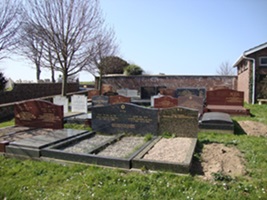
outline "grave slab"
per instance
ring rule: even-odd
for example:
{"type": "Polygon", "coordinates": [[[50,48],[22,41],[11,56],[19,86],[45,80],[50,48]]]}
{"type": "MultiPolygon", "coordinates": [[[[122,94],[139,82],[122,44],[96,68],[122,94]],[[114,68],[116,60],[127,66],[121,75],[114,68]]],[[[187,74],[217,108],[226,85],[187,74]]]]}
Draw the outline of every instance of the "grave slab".
{"type": "Polygon", "coordinates": [[[149,108],[127,103],[117,104],[107,106],[99,107],[93,107],[92,112],[92,126],[93,130],[98,131],[109,134],[116,133],[128,133],[145,134],[150,133],[156,135],[157,133],[158,111],[157,109],[149,108]]]}
{"type": "Polygon", "coordinates": [[[204,103],[203,98],[198,96],[192,95],[189,96],[180,96],[178,97],[179,107],[182,107],[194,109],[198,110],[199,114],[200,117],[203,113],[204,103]]]}
{"type": "Polygon", "coordinates": [[[104,106],[109,105],[109,97],[107,96],[103,96],[104,95],[100,96],[93,96],[92,99],[92,106],[95,107],[104,106]]]}
{"type": "Polygon", "coordinates": [[[178,99],[176,98],[174,98],[170,96],[161,96],[157,98],[154,98],[154,108],[166,108],[177,107],[178,105],[178,99]]]}
{"type": "Polygon", "coordinates": [[[26,101],[19,103],[15,104],[14,110],[15,120],[15,125],[18,126],[34,127],[39,128],[43,128],[62,129],[63,127],[63,106],[56,105],[46,101],[38,100],[28,100],[30,101],[26,101]]]}
{"type": "Polygon", "coordinates": [[[71,96],[71,112],[86,113],[88,112],[87,103],[87,97],[84,95],[75,95],[71,96]]]}
{"type": "Polygon", "coordinates": [[[68,113],[68,98],[64,96],[61,96],[57,95],[59,96],[54,96],[53,99],[53,103],[56,105],[62,105],[63,107],[64,114],[67,113],[68,113]]]}
{"type": "Polygon", "coordinates": [[[198,128],[198,112],[197,110],[179,107],[177,107],[173,108],[159,109],[159,135],[167,133],[176,135],[178,137],[184,137],[197,138],[198,128]]]}
{"type": "Polygon", "coordinates": [[[208,113],[204,113],[201,120],[200,121],[199,125],[200,131],[206,132],[225,133],[229,133],[233,134],[234,132],[234,124],[229,114],[225,113],[217,112],[210,112],[208,113]]]}
{"type": "Polygon", "coordinates": [[[66,118],[66,123],[70,123],[70,124],[74,123],[77,124],[82,124],[86,126],[91,126],[91,121],[92,117],[91,113],[87,113],[89,114],[83,114],[70,117],[66,118]]]}
{"type": "Polygon", "coordinates": [[[40,157],[40,149],[67,139],[83,134],[87,132],[86,130],[64,129],[60,130],[44,129],[35,129],[37,130],[33,130],[25,132],[24,134],[34,135],[34,136],[14,141],[15,142],[10,142],[8,146],[6,146],[6,153],[10,154],[14,154],[33,157],[40,157]]]}
{"type": "MultiPolygon", "coordinates": [[[[101,155],[100,156],[101,152],[120,141],[125,137],[121,134],[117,134],[111,135],[114,137],[104,141],[104,140],[96,145],[98,147],[88,148],[84,153],[84,150],[76,152],[69,152],[63,149],[68,148],[71,144],[72,148],[76,144],[78,145],[88,139],[87,144],[92,140],[93,140],[95,136],[99,136],[100,134],[91,133],[89,136],[89,134],[77,137],[61,143],[42,149],[42,154],[44,157],[48,157],[63,160],[73,161],[99,165],[115,167],[130,169],[131,167],[131,161],[133,157],[134,157],[155,139],[155,138],[148,142],[144,142],[144,144],[136,149],[126,157],[119,157],[105,154],[105,156],[101,155]]],[[[122,144],[120,151],[124,151],[124,145],[122,144]]],[[[105,136],[101,134],[100,135],[105,136]]]]}
{"type": "Polygon", "coordinates": [[[178,173],[188,173],[190,169],[191,164],[195,148],[197,142],[197,138],[182,138],[176,137],[178,138],[171,138],[167,140],[174,140],[169,142],[169,145],[161,144],[163,138],[158,138],[151,143],[144,149],[132,159],[131,164],[132,162],[132,168],[136,168],[139,169],[144,168],[148,170],[155,170],[168,171],[178,173]]]}

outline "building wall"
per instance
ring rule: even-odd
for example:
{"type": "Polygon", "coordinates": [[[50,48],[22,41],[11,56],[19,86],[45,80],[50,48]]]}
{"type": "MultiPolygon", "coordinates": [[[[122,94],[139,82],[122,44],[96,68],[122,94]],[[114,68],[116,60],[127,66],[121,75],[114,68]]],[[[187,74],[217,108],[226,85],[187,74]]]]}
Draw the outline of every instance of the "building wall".
{"type": "Polygon", "coordinates": [[[251,65],[251,62],[247,61],[249,62],[242,62],[240,66],[238,68],[238,73],[237,86],[237,90],[239,91],[243,91],[244,93],[244,101],[248,103],[251,102],[250,84],[251,65]]]}
{"type": "MultiPolygon", "coordinates": [[[[62,83],[20,83],[18,84],[14,84],[13,90],[11,91],[4,92],[0,93],[0,104],[15,102],[24,100],[29,99],[44,97],[48,96],[61,94],[61,91],[62,83]]],[[[79,84],[80,83],[77,82],[73,83],[68,83],[68,88],[67,93],[79,91],[79,84]]]]}
{"type": "MultiPolygon", "coordinates": [[[[168,88],[174,89],[184,87],[203,87],[207,90],[211,90],[217,87],[221,87],[223,86],[232,89],[237,90],[237,76],[181,76],[159,75],[147,75],[135,76],[113,75],[109,75],[102,78],[103,84],[110,84],[114,91],[122,88],[135,89],[139,91],[141,87],[154,86],[164,86],[168,88]]],[[[96,83],[98,83],[98,78],[96,78],[96,83]]]]}

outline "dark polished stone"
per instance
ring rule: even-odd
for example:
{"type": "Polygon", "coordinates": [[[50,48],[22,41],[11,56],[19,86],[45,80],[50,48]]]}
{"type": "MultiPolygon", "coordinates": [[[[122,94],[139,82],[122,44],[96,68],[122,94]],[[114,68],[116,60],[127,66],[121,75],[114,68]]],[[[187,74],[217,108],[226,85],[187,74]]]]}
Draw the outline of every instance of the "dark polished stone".
{"type": "Polygon", "coordinates": [[[127,103],[120,103],[122,104],[117,104],[101,107],[92,107],[92,126],[93,130],[105,133],[120,133],[125,132],[127,133],[146,134],[148,133],[157,134],[157,130],[158,110],[127,103]]]}
{"type": "Polygon", "coordinates": [[[92,106],[95,107],[101,106],[105,106],[109,104],[109,96],[105,96],[101,95],[102,96],[93,96],[92,99],[92,106]]]}

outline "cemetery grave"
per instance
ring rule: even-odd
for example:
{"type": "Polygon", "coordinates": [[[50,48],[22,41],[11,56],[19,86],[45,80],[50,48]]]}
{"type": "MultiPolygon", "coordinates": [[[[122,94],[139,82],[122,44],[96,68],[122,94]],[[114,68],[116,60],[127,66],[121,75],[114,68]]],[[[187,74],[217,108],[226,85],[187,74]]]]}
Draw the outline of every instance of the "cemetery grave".
{"type": "Polygon", "coordinates": [[[209,113],[204,113],[200,121],[199,126],[200,130],[204,132],[208,132],[225,133],[229,133],[233,134],[234,132],[234,125],[232,120],[229,114],[225,113],[217,112],[207,112],[209,113]]]}
{"type": "Polygon", "coordinates": [[[227,113],[231,115],[243,115],[247,116],[251,114],[250,113],[249,109],[244,108],[244,92],[228,89],[221,89],[217,90],[207,91],[207,105],[205,109],[205,112],[222,112],[227,113]]]}
{"type": "Polygon", "coordinates": [[[109,135],[98,133],[92,132],[87,134],[79,136],[49,147],[42,149],[42,156],[52,158],[64,160],[94,164],[115,167],[130,169],[131,167],[131,161],[135,155],[149,144],[154,138],[150,141],[145,141],[145,137],[140,136],[136,136],[121,134],[115,134],[109,135]]]}

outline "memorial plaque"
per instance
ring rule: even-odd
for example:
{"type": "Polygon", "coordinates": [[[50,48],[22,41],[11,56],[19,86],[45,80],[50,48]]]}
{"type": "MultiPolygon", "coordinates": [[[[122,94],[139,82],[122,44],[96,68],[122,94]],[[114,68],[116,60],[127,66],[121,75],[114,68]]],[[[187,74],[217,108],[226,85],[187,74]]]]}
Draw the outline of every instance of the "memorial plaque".
{"type": "Polygon", "coordinates": [[[87,97],[84,95],[74,95],[72,96],[71,97],[71,112],[77,112],[86,113],[88,112],[87,105],[87,97]]]}
{"type": "Polygon", "coordinates": [[[90,99],[91,100],[93,96],[99,96],[100,95],[100,91],[95,89],[91,90],[89,90],[88,93],[88,99],[90,99]]]}
{"type": "Polygon", "coordinates": [[[244,104],[244,92],[237,91],[235,90],[225,89],[221,89],[219,90],[207,91],[207,104],[210,105],[226,105],[239,106],[243,106],[244,104]]]}
{"type": "Polygon", "coordinates": [[[178,99],[176,98],[174,98],[170,96],[162,96],[158,98],[155,98],[154,101],[154,107],[157,108],[166,108],[177,107],[178,105],[178,99]]]}
{"type": "Polygon", "coordinates": [[[199,128],[206,132],[206,131],[211,132],[209,131],[220,133],[234,133],[234,125],[232,120],[229,114],[225,113],[217,112],[210,112],[208,113],[204,113],[199,125],[199,128]]]}
{"type": "Polygon", "coordinates": [[[155,87],[141,87],[141,99],[150,99],[152,96],[157,95],[157,88],[155,87]]]}
{"type": "Polygon", "coordinates": [[[63,106],[56,105],[46,101],[38,100],[31,100],[29,101],[23,101],[25,102],[15,104],[14,110],[15,120],[15,125],[18,126],[35,127],[39,128],[43,128],[62,129],[63,127],[63,106]]]}
{"type": "Polygon", "coordinates": [[[123,96],[127,96],[127,89],[118,89],[117,92],[118,94],[123,96]]]}
{"type": "Polygon", "coordinates": [[[68,113],[68,98],[64,96],[54,96],[53,99],[53,103],[57,105],[62,105],[63,107],[63,109],[64,113],[68,113]]]}
{"type": "Polygon", "coordinates": [[[123,103],[121,104],[117,104],[101,107],[92,107],[92,126],[93,130],[105,133],[126,133],[145,134],[149,133],[153,134],[157,134],[158,109],[147,108],[133,104],[123,103]]]}
{"type": "Polygon", "coordinates": [[[138,97],[139,97],[138,92],[138,90],[134,90],[128,89],[127,91],[127,95],[125,96],[133,98],[138,97]]]}
{"type": "Polygon", "coordinates": [[[125,103],[129,103],[131,102],[131,98],[130,97],[126,97],[121,95],[118,95],[114,96],[110,96],[109,98],[109,102],[110,104],[125,103]]]}
{"type": "Polygon", "coordinates": [[[92,105],[93,107],[104,106],[109,105],[109,97],[107,96],[93,96],[92,99],[92,105]]]}
{"type": "Polygon", "coordinates": [[[197,110],[189,109],[178,107],[174,108],[159,109],[159,134],[162,134],[167,133],[176,135],[178,137],[184,137],[197,138],[198,128],[198,112],[197,110]]]}
{"type": "Polygon", "coordinates": [[[203,107],[204,105],[203,98],[198,96],[193,95],[191,96],[180,96],[178,97],[179,107],[182,107],[194,109],[198,110],[199,114],[201,115],[203,112],[203,107]]]}

